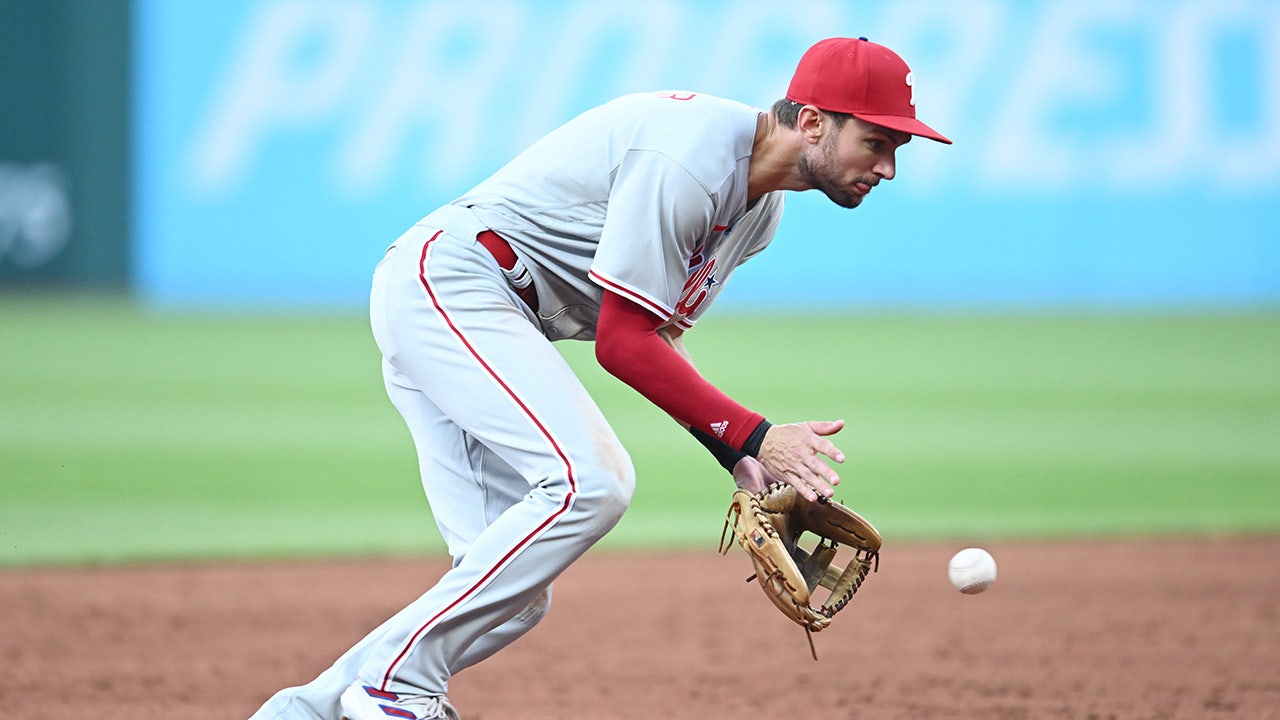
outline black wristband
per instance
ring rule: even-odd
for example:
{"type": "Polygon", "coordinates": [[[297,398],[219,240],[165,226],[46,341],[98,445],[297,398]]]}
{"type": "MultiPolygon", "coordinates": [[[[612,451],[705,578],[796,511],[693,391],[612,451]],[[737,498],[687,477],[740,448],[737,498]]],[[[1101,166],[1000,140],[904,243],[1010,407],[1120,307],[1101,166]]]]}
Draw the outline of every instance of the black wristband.
{"type": "Polygon", "coordinates": [[[738,461],[748,456],[745,452],[736,449],[719,439],[690,425],[689,430],[691,435],[707,448],[720,464],[731,474],[738,461]]]}
{"type": "Polygon", "coordinates": [[[759,453],[764,437],[771,425],[767,420],[762,419],[743,444],[742,448],[742,452],[752,457],[757,457],[759,453]]]}

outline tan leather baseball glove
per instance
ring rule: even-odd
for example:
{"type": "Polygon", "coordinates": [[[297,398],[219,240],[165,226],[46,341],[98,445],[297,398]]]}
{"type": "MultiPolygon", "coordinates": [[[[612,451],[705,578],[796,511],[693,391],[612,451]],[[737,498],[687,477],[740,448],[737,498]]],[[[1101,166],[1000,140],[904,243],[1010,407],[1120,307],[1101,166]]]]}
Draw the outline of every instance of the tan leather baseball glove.
{"type": "Polygon", "coordinates": [[[846,506],[826,499],[816,502],[807,500],[790,485],[778,483],[755,495],[739,488],[734,494],[722,534],[720,552],[726,554],[731,544],[727,539],[729,528],[757,568],[755,578],[768,597],[785,615],[811,632],[825,629],[837,613],[844,608],[876,565],[881,545],[880,535],[870,523],[846,506]],[[815,608],[813,594],[819,585],[830,592],[824,601],[815,608]],[[817,538],[811,550],[801,546],[801,536],[807,532],[817,538]],[[845,561],[837,555],[848,555],[845,561]]]}

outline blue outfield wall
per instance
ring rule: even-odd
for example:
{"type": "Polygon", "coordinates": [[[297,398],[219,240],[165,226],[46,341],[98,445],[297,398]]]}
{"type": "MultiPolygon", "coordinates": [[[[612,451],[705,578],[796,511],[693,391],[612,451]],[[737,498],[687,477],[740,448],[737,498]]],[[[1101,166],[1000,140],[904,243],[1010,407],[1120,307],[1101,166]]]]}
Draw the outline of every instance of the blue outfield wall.
{"type": "Polygon", "coordinates": [[[809,44],[827,35],[864,35],[897,49],[913,67],[919,115],[956,141],[951,147],[917,139],[900,152],[897,179],[879,188],[857,211],[842,210],[815,193],[793,194],[775,245],[735,276],[721,303],[753,308],[1261,307],[1280,301],[1280,2],[1269,0],[1116,0],[812,2],[801,12],[788,3],[738,1],[618,3],[572,0],[507,2],[232,0],[204,3],[136,0],[133,285],[156,305],[360,306],[366,299],[369,276],[384,247],[416,219],[469,188],[545,131],[587,108],[625,91],[690,88],[766,107],[783,94],[795,61],[809,44]]]}

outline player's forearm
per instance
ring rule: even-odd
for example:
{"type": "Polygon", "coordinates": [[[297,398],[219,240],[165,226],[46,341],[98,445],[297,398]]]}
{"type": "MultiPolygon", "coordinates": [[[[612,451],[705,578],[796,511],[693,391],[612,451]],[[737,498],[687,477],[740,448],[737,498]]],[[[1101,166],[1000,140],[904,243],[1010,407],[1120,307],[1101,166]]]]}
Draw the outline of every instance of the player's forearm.
{"type": "Polygon", "coordinates": [[[652,402],[684,424],[722,440],[737,450],[758,451],[759,440],[753,449],[748,444],[754,432],[764,420],[763,416],[742,406],[702,377],[676,346],[678,336],[658,334],[659,319],[628,300],[606,291],[597,331],[596,358],[606,370],[635,389],[652,402]]]}
{"type": "MultiPolygon", "coordinates": [[[[676,325],[666,325],[658,328],[657,334],[683,358],[697,369],[682,338],[683,330],[676,325]]],[[[676,421],[681,427],[694,433],[695,437],[699,437],[700,442],[706,443],[700,435],[717,441],[720,445],[724,445],[723,441],[717,440],[691,426],[689,422],[673,415],[672,419],[676,421]]],[[[740,451],[733,450],[739,454],[740,451]]]]}
{"type": "MultiPolygon", "coordinates": [[[[722,440],[693,426],[677,417],[672,416],[675,421],[689,432],[731,475],[735,475],[735,468],[742,459],[749,457],[747,453],[731,446],[722,440]]],[[[668,325],[658,329],[659,336],[689,363],[694,366],[692,358],[682,338],[683,330],[677,326],[668,325]]]]}
{"type": "Polygon", "coordinates": [[[658,328],[657,333],[664,341],[692,366],[696,366],[683,340],[683,330],[677,326],[673,325],[667,325],[658,328]]]}

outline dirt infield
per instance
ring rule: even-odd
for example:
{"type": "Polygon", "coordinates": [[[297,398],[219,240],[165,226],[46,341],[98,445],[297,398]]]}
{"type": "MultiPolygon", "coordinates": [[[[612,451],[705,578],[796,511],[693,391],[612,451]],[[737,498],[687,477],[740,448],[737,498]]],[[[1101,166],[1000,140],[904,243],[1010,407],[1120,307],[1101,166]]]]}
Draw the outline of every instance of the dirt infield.
{"type": "MultiPolygon", "coordinates": [[[[835,719],[1129,719],[1280,718],[1280,536],[1243,539],[1067,543],[989,543],[1000,564],[1000,582],[984,595],[962,596],[948,586],[944,566],[958,544],[886,545],[880,569],[831,628],[815,636],[820,662],[812,661],[802,630],[782,618],[754,585],[744,584],[750,563],[738,549],[725,559],[709,551],[666,556],[591,553],[558,581],[553,609],[541,626],[504,653],[454,679],[450,695],[466,720],[618,719],[812,716],[835,719]]],[[[369,629],[418,594],[446,568],[440,559],[0,571],[0,656],[6,671],[0,689],[0,716],[43,720],[99,718],[214,720],[245,718],[277,688],[309,680],[369,629]]]]}

